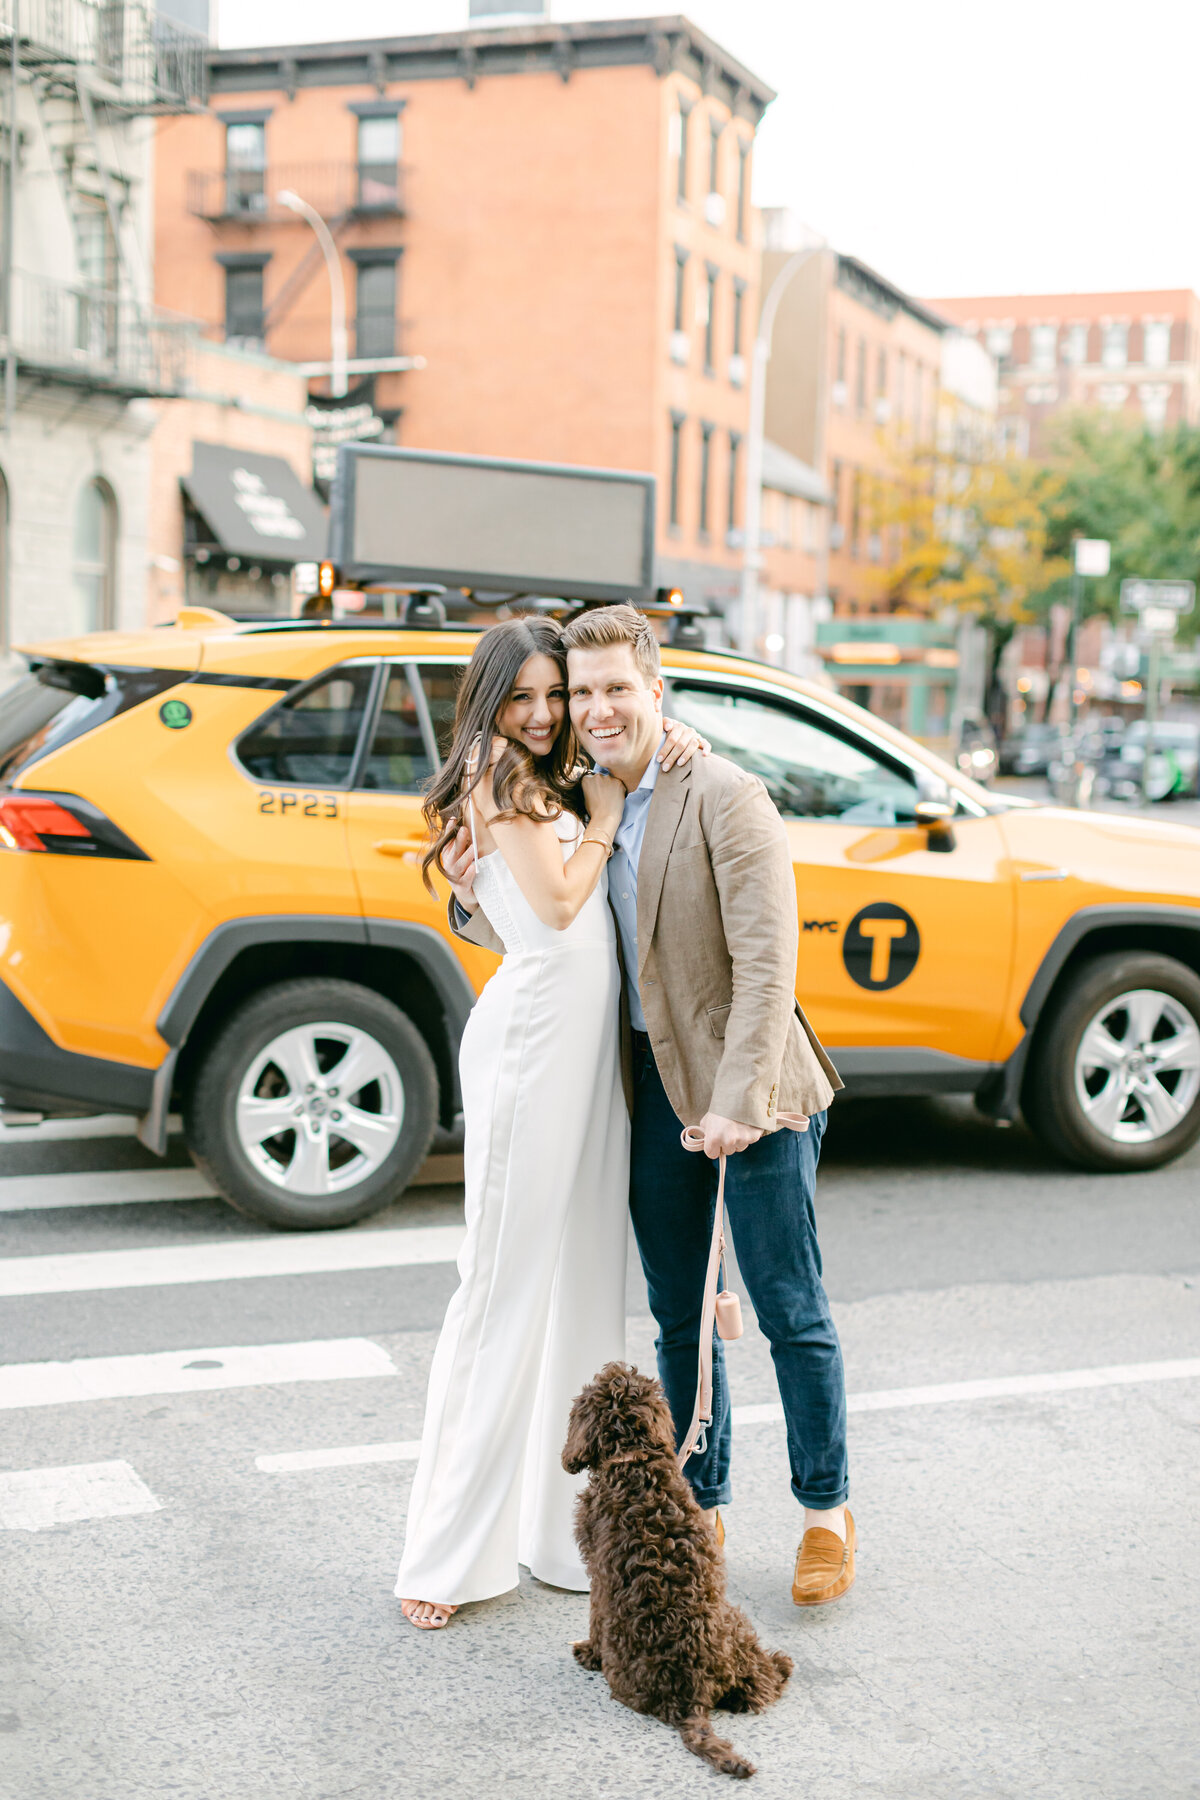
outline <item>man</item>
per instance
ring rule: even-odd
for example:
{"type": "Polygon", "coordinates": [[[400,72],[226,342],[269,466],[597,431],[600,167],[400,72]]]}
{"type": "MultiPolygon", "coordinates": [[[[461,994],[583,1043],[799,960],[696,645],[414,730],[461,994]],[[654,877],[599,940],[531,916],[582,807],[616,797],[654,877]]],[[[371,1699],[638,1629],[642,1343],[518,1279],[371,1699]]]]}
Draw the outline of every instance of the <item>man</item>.
{"type": "MultiPolygon", "coordinates": [[[[700,1317],[715,1205],[717,1156],[727,1156],[726,1203],[741,1272],[773,1357],[785,1416],[793,1491],[805,1513],[792,1590],[797,1605],[825,1604],[841,1597],[855,1577],[854,1523],[846,1508],[845,1392],[840,1346],[823,1287],[814,1213],[815,1174],[828,1103],[840,1082],[795,1003],[798,934],[795,888],[786,833],[761,781],[720,757],[698,758],[663,772],[655,758],[663,735],[659,650],[647,617],[629,605],[586,611],[565,628],[571,721],[583,750],[622,781],[629,793],[609,869],[609,892],[624,963],[630,1032],[623,1048],[632,1116],[630,1206],[657,1331],[658,1367],[681,1442],[694,1406],[700,1317]],[[705,1158],[686,1152],[679,1136],[685,1124],[703,1129],[705,1158]],[[776,1128],[778,1114],[808,1114],[807,1132],[776,1128]]],[[[730,1499],[730,1402],[720,1339],[713,1356],[713,1423],[705,1450],[693,1453],[685,1470],[701,1507],[711,1515],[730,1499]]]]}

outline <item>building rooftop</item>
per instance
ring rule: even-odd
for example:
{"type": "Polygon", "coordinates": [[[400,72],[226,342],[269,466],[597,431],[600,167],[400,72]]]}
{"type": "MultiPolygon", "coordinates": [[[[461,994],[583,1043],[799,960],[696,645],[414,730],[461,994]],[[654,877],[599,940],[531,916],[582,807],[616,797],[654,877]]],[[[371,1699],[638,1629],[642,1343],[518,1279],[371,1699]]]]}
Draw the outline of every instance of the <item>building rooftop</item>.
{"type": "Polygon", "coordinates": [[[338,42],[212,50],[207,54],[211,91],[216,95],[280,88],[291,97],[298,88],[372,84],[382,93],[389,83],[427,79],[462,79],[469,87],[486,76],[552,71],[567,82],[573,72],[594,68],[648,65],[661,77],[678,70],[756,124],[776,92],[682,15],[665,15],[638,19],[583,22],[539,20],[496,28],[484,24],[462,31],[338,42]]]}

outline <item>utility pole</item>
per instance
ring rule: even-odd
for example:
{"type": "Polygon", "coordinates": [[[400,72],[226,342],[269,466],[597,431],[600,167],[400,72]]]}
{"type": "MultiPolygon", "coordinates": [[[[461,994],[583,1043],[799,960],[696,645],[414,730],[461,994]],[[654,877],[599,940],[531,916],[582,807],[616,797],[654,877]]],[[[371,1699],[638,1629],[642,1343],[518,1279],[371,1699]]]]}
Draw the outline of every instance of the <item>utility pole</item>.
{"type": "MultiPolygon", "coordinates": [[[[752,649],[753,624],[757,611],[759,573],[762,561],[760,549],[761,523],[761,498],[766,379],[774,322],[783,293],[792,278],[816,253],[829,247],[823,239],[795,252],[779,270],[764,300],[752,353],[750,393],[750,416],[746,442],[746,489],[743,536],[743,563],[740,604],[739,647],[744,653],[752,649]]],[[[827,349],[822,341],[817,352],[823,358],[827,349]]]]}

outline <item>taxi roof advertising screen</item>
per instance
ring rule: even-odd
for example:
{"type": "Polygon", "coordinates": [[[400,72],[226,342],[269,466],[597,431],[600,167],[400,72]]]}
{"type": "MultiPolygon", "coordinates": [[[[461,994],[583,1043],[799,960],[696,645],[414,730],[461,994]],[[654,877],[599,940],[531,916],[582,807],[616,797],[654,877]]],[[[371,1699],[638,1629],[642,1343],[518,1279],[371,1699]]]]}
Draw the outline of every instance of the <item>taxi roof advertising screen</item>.
{"type": "Polygon", "coordinates": [[[363,584],[390,580],[475,589],[598,599],[648,599],[653,591],[654,479],[651,475],[350,444],[341,446],[331,508],[330,553],[344,580],[363,584]]]}

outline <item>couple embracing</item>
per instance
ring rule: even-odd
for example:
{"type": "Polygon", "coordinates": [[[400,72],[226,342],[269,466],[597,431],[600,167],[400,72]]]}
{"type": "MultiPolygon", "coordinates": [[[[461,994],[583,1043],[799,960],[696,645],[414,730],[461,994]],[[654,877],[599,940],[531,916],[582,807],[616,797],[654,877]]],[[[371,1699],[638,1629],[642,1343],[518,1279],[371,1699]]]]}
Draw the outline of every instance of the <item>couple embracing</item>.
{"type": "MultiPolygon", "coordinates": [[[[658,1369],[682,1444],[695,1399],[699,1329],[721,1154],[727,1155],[726,1202],[744,1283],[771,1348],[784,1409],[793,1492],[805,1515],[792,1592],[799,1605],[836,1600],[854,1580],[854,1525],[847,1508],[844,1383],[840,1348],[823,1287],[814,1213],[816,1162],[836,1075],[794,1001],[798,908],[786,834],[763,785],[663,718],[658,646],[646,615],[618,605],[583,613],[562,630],[546,620],[514,620],[485,632],[462,679],[452,748],[426,802],[435,859],[452,880],[451,924],[463,937],[504,954],[472,1013],[461,1046],[467,1229],[455,1292],[437,1345],[396,1593],[415,1627],[440,1628],[461,1605],[512,1590],[523,1562],[539,1580],[573,1590],[588,1586],[571,1527],[578,1482],[560,1461],[572,1399],[606,1362],[624,1358],[626,1223],[631,1215],[657,1328],[658,1369]],[[683,1126],[702,1128],[705,1156],[690,1155],[680,1141],[683,1126]],[[785,1113],[808,1115],[805,1132],[777,1128],[785,1113]]],[[[730,1501],[730,1401],[719,1339],[713,1346],[713,1426],[683,1471],[720,1535],[718,1508],[730,1501]]]]}

